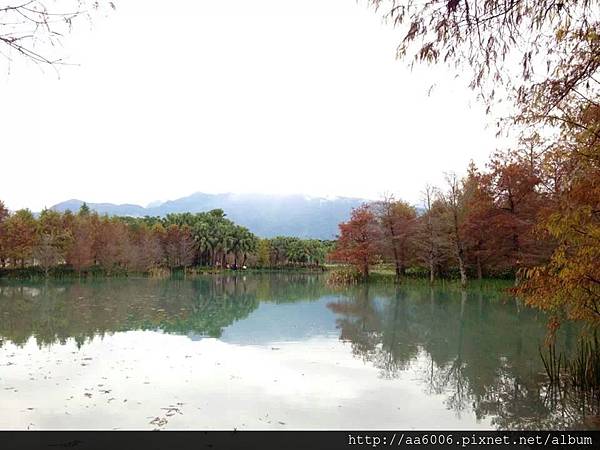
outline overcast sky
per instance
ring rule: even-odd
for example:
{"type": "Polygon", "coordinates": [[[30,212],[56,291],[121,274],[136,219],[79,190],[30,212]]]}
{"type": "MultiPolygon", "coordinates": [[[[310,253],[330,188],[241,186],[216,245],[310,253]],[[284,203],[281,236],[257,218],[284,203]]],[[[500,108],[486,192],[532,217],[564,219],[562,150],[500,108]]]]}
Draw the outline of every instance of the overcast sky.
{"type": "Polygon", "coordinates": [[[63,42],[63,53],[78,66],[60,68],[60,80],[53,71],[16,64],[0,73],[0,115],[1,145],[0,198],[12,209],[28,207],[34,211],[67,199],[142,204],[184,196],[194,192],[230,192],[299,193],[316,196],[352,196],[375,198],[388,191],[416,203],[425,183],[441,183],[444,171],[463,173],[470,158],[481,164],[495,148],[493,128],[484,128],[489,121],[467,87],[468,77],[455,79],[445,69],[433,68],[410,71],[406,63],[395,59],[395,50],[402,33],[383,23],[380,15],[355,0],[271,0],[189,1],[122,0],[107,18],[97,17],[92,26],[81,24],[63,42]],[[438,83],[429,98],[426,93],[432,83],[438,83]]]}

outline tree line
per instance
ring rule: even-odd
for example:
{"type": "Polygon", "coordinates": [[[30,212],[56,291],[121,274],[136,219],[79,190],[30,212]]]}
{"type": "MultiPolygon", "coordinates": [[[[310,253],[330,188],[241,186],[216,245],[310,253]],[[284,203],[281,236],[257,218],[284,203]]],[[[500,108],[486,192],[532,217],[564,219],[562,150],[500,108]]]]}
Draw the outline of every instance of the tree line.
{"type": "Polygon", "coordinates": [[[397,278],[404,277],[408,268],[427,274],[432,283],[437,277],[447,277],[455,274],[465,286],[469,277],[514,277],[519,269],[545,261],[553,249],[554,241],[535,231],[539,220],[550,213],[551,205],[556,202],[555,172],[549,173],[546,164],[530,160],[525,150],[495,154],[483,172],[471,163],[465,177],[460,178],[454,173],[446,174],[444,187],[427,185],[423,191],[422,206],[418,208],[391,196],[355,209],[349,221],[340,225],[340,237],[331,258],[354,264],[364,277],[368,277],[370,266],[379,261],[393,262],[397,278]]]}
{"type": "Polygon", "coordinates": [[[322,265],[330,243],[314,239],[307,240],[291,237],[278,237],[270,239],[260,239],[246,228],[228,219],[223,211],[219,209],[194,214],[188,213],[169,214],[165,217],[147,217],[141,218],[100,216],[84,203],[77,213],[67,211],[63,213],[46,209],[36,217],[30,210],[22,209],[11,214],[0,201],[0,267],[10,269],[35,267],[41,269],[46,276],[59,267],[66,267],[80,274],[96,268],[107,274],[134,272],[146,273],[158,269],[186,269],[192,266],[235,269],[249,267],[317,267],[322,265]]]}
{"type": "MultiPolygon", "coordinates": [[[[583,319],[600,326],[600,151],[600,0],[575,0],[571,1],[537,0],[506,1],[444,0],[430,2],[369,0],[371,4],[402,32],[396,56],[412,63],[449,65],[461,78],[470,77],[470,86],[487,107],[486,112],[494,111],[501,102],[509,106],[507,115],[498,119],[498,132],[519,137],[519,149],[495,155],[481,173],[473,166],[463,180],[451,175],[444,188],[426,190],[425,211],[415,219],[418,238],[413,248],[415,257],[431,276],[450,268],[458,272],[464,286],[469,275],[511,273],[517,280],[517,293],[530,304],[551,311],[558,325],[561,318],[583,319]]],[[[366,207],[357,211],[350,222],[343,225],[337,257],[354,262],[365,274],[375,254],[376,234],[385,232],[380,215],[366,207]]],[[[388,237],[387,251],[400,247],[400,237],[388,237]]]]}
{"type": "MultiPolygon", "coordinates": [[[[349,221],[339,225],[340,233],[335,247],[330,256],[332,260],[351,264],[367,279],[371,265],[380,262],[394,263],[397,278],[402,278],[409,270],[426,274],[432,283],[438,277],[457,277],[465,287],[469,278],[498,277],[514,277],[517,293],[535,305],[579,319],[587,319],[597,323],[600,319],[600,174],[599,145],[587,130],[574,132],[568,145],[552,146],[537,154],[535,146],[494,153],[483,170],[471,163],[464,177],[449,173],[443,187],[426,186],[423,192],[423,204],[419,209],[402,200],[391,197],[364,205],[354,210],[349,221]]],[[[600,108],[586,111],[586,115],[598,128],[600,108]]]]}

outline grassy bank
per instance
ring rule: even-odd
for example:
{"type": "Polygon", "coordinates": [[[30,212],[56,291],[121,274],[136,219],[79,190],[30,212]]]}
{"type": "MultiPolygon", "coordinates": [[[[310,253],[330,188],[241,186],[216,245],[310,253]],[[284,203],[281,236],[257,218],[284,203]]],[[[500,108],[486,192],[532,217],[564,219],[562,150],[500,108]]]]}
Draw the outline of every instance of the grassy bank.
{"type": "Polygon", "coordinates": [[[185,269],[181,268],[170,269],[166,268],[157,268],[148,272],[140,272],[130,271],[123,269],[114,269],[109,272],[99,266],[94,266],[80,272],[67,265],[61,265],[51,269],[46,273],[41,267],[11,268],[0,268],[0,279],[31,280],[38,280],[47,278],[58,279],[91,278],[107,278],[132,276],[141,277],[163,278],[174,277],[178,278],[188,276],[231,273],[229,274],[276,273],[285,272],[302,273],[320,273],[327,270],[325,266],[315,267],[285,266],[279,267],[261,267],[235,270],[226,268],[218,268],[203,266],[193,266],[185,269]]]}
{"type": "MultiPolygon", "coordinates": [[[[235,270],[203,266],[193,266],[185,269],[181,268],[170,269],[166,268],[157,268],[149,272],[142,272],[128,271],[124,269],[114,269],[109,272],[98,266],[94,266],[83,271],[79,272],[66,265],[56,266],[46,273],[41,267],[11,268],[0,269],[0,279],[31,280],[56,279],[103,278],[126,277],[130,276],[156,278],[180,278],[216,274],[246,274],[283,273],[326,273],[330,284],[356,284],[366,282],[352,268],[342,265],[327,264],[319,267],[288,266],[270,267],[256,267],[235,270]]],[[[369,274],[368,283],[377,284],[404,284],[416,286],[431,286],[428,277],[419,272],[409,270],[405,276],[398,280],[392,265],[382,264],[373,267],[369,274]]],[[[493,278],[488,278],[481,280],[470,280],[468,287],[495,291],[508,289],[514,285],[512,280],[493,278]]],[[[437,278],[433,286],[451,290],[460,290],[460,280],[456,278],[437,278]]]]}
{"type": "MultiPolygon", "coordinates": [[[[414,270],[407,270],[406,275],[398,279],[392,265],[388,264],[380,264],[371,268],[369,275],[367,280],[352,268],[348,266],[338,265],[331,265],[327,266],[329,273],[329,280],[330,284],[357,284],[367,282],[373,284],[404,284],[414,286],[432,286],[426,273],[414,270]]],[[[471,279],[468,283],[468,288],[475,288],[494,291],[499,291],[508,289],[514,287],[514,280],[507,278],[484,278],[482,279],[471,279]]],[[[451,290],[461,290],[460,279],[456,277],[435,278],[433,286],[451,290]]]]}

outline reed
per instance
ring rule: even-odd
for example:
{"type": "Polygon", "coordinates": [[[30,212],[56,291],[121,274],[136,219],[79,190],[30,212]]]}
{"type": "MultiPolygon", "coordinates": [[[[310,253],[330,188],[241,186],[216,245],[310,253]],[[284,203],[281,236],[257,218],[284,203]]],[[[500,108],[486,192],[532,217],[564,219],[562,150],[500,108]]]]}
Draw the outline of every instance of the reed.
{"type": "Polygon", "coordinates": [[[555,343],[550,343],[545,351],[539,348],[539,353],[548,378],[550,390],[575,394],[587,404],[600,406],[600,344],[596,330],[592,336],[582,336],[579,341],[574,355],[570,360],[561,352],[557,353],[555,343]]]}
{"type": "Polygon", "coordinates": [[[597,334],[598,333],[594,332],[593,338],[581,338],[578,347],[576,357],[570,362],[568,370],[571,385],[578,391],[586,393],[596,393],[600,392],[600,349],[597,334]]]}
{"type": "Polygon", "coordinates": [[[545,368],[546,373],[550,382],[551,386],[556,386],[560,387],[561,375],[561,364],[563,368],[567,365],[562,363],[564,359],[566,359],[562,353],[559,353],[557,358],[556,351],[556,347],[554,343],[550,343],[547,347],[547,354],[545,355],[541,347],[539,347],[539,351],[540,357],[545,368]]]}
{"type": "Polygon", "coordinates": [[[364,280],[361,274],[353,268],[349,267],[342,267],[329,271],[326,281],[328,285],[344,285],[357,284],[364,280]]]}
{"type": "Polygon", "coordinates": [[[163,279],[169,278],[171,276],[171,272],[169,269],[162,267],[153,267],[148,270],[148,275],[150,278],[163,279]]]}

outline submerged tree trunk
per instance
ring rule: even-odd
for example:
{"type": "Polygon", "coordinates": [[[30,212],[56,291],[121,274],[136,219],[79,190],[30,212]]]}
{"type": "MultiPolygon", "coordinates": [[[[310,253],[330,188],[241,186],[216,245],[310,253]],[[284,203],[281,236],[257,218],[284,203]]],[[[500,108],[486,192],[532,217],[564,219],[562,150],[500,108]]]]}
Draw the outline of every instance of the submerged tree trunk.
{"type": "Polygon", "coordinates": [[[456,255],[458,260],[461,282],[461,287],[465,288],[467,284],[467,277],[465,264],[464,259],[464,251],[459,228],[458,215],[456,209],[453,209],[454,233],[454,238],[456,249],[456,255]]]}
{"type": "Polygon", "coordinates": [[[467,277],[466,270],[464,262],[464,257],[462,249],[459,249],[459,253],[458,258],[460,275],[461,279],[461,288],[465,288],[467,284],[467,277]]]}
{"type": "Polygon", "coordinates": [[[401,279],[402,272],[400,263],[397,250],[395,244],[393,245],[393,249],[395,264],[395,271],[397,280],[401,279]]]}
{"type": "Polygon", "coordinates": [[[435,278],[435,266],[433,260],[433,258],[430,258],[429,265],[429,278],[430,284],[434,284],[435,278]]]}
{"type": "Polygon", "coordinates": [[[396,236],[393,224],[391,222],[389,228],[392,243],[393,255],[394,256],[395,268],[396,277],[397,281],[401,279],[402,273],[400,260],[396,243],[396,236]]]}

